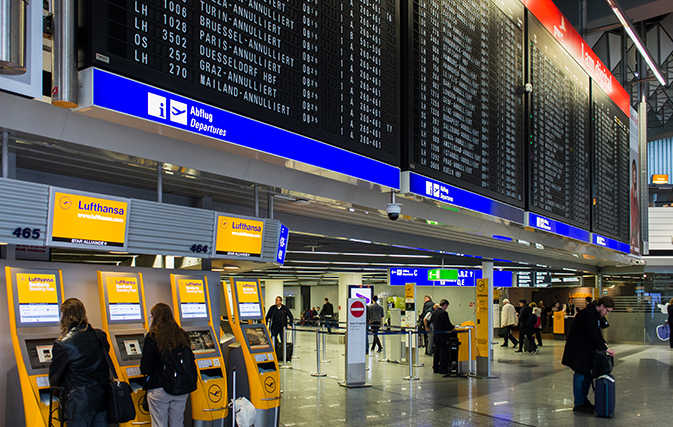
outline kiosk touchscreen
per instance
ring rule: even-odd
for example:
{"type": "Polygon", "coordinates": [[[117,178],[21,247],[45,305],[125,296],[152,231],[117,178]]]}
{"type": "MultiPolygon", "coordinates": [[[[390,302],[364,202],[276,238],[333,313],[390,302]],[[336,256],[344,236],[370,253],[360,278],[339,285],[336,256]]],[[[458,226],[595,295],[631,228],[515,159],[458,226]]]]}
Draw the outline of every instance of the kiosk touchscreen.
{"type": "MultiPolygon", "coordinates": [[[[60,308],[63,298],[62,272],[58,270],[24,269],[6,267],[6,280],[11,334],[23,396],[26,426],[47,426],[49,417],[49,401],[50,397],[49,368],[52,358],[52,347],[55,339],[61,334],[60,325],[60,308]]],[[[55,401],[52,409],[55,415],[59,403],[55,401]]],[[[61,425],[57,419],[53,425],[61,425]]]]}
{"type": "Polygon", "coordinates": [[[108,335],[111,348],[111,357],[119,378],[128,382],[133,391],[132,397],[136,408],[136,419],[123,426],[140,425],[149,425],[151,421],[145,395],[142,389],[144,378],[140,371],[140,364],[145,336],[148,328],[146,313],[143,282],[141,273],[117,272],[108,272],[98,271],[98,279],[103,328],[108,335]]]}
{"type": "MultiPolygon", "coordinates": [[[[255,426],[274,427],[279,426],[280,394],[278,365],[270,336],[264,320],[264,313],[259,281],[255,279],[232,278],[229,282],[222,281],[225,303],[222,307],[223,312],[228,311],[221,324],[224,334],[234,338],[223,344],[223,349],[228,355],[227,362],[231,369],[236,368],[237,375],[236,382],[237,396],[246,396],[256,409],[255,426]]],[[[230,384],[234,383],[230,378],[230,384]]]]}
{"type": "Polygon", "coordinates": [[[205,276],[171,274],[171,282],[173,294],[174,312],[178,324],[188,332],[199,375],[197,390],[191,393],[192,417],[195,427],[218,425],[224,420],[228,413],[228,397],[224,363],[218,343],[218,338],[213,329],[207,280],[205,276]]]}

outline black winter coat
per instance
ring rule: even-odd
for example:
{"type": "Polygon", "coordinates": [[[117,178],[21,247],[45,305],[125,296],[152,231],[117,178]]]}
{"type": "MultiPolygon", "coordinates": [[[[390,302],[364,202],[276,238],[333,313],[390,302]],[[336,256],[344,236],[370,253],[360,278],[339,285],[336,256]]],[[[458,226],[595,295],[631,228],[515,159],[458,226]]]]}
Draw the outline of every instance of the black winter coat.
{"type": "Polygon", "coordinates": [[[584,309],[579,311],[575,317],[566,341],[565,347],[562,360],[562,364],[569,367],[575,372],[582,375],[588,376],[592,367],[593,357],[592,353],[594,349],[607,349],[607,345],[600,331],[600,316],[594,304],[590,304],[584,309]]]}
{"type": "Polygon", "coordinates": [[[280,308],[275,305],[270,306],[267,313],[266,318],[267,324],[271,321],[271,329],[279,331],[284,327],[293,325],[294,321],[293,315],[288,307],[282,304],[280,308]]]}
{"type": "Polygon", "coordinates": [[[431,317],[431,322],[434,328],[434,340],[441,343],[446,342],[450,339],[450,334],[442,333],[438,333],[436,332],[450,331],[454,329],[454,325],[450,321],[449,317],[448,312],[440,307],[438,307],[433,313],[431,317]]]}
{"type": "Polygon", "coordinates": [[[141,373],[145,376],[145,381],[143,385],[143,390],[149,390],[163,387],[163,382],[161,376],[160,370],[163,366],[161,359],[162,354],[159,352],[154,333],[148,333],[145,338],[143,346],[142,355],[140,366],[141,373]]]}
{"type": "Polygon", "coordinates": [[[107,409],[106,383],[109,379],[109,368],[104,351],[108,353],[110,348],[105,332],[93,328],[89,325],[86,330],[81,330],[75,323],[66,334],[55,340],[52,351],[52,359],[49,371],[50,386],[64,387],[60,393],[65,421],[73,421],[92,416],[107,409]],[[98,334],[101,335],[104,345],[98,340],[98,334]]]}
{"type": "Polygon", "coordinates": [[[530,328],[526,325],[527,319],[528,321],[529,316],[534,315],[532,307],[528,305],[524,305],[521,309],[519,315],[519,328],[525,333],[531,332],[536,328],[530,328]]]}

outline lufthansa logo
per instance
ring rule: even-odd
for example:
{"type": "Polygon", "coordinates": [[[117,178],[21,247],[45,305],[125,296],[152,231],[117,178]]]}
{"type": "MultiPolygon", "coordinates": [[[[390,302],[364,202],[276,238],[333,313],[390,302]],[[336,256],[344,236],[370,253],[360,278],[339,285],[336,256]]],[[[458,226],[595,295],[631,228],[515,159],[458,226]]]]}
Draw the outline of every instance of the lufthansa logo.
{"type": "Polygon", "coordinates": [[[480,292],[484,290],[485,289],[485,285],[484,281],[479,280],[477,286],[477,287],[480,292]]]}
{"type": "Polygon", "coordinates": [[[226,229],[228,226],[228,221],[225,219],[223,219],[220,224],[221,226],[221,228],[226,229]]]}
{"type": "Polygon", "coordinates": [[[276,381],[271,377],[267,377],[264,382],[264,385],[267,392],[270,393],[274,392],[276,389],[276,381]]]}
{"type": "Polygon", "coordinates": [[[218,385],[214,384],[208,390],[208,397],[211,401],[211,402],[215,403],[219,402],[222,398],[222,391],[220,387],[218,385]]]}
{"type": "Polygon", "coordinates": [[[149,409],[147,401],[147,397],[144,393],[140,398],[138,402],[138,408],[140,412],[141,413],[145,415],[149,415],[149,409]]]}

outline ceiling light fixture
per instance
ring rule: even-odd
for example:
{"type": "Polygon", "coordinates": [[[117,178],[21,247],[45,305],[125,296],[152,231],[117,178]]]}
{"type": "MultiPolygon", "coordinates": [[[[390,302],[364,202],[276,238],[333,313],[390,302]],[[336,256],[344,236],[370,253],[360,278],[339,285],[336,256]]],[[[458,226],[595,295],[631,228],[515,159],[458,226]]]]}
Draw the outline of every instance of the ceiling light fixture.
{"type": "Polygon", "coordinates": [[[655,64],[652,58],[637,34],[633,26],[626,16],[620,5],[617,2],[617,0],[606,0],[613,12],[616,16],[635,45],[662,86],[666,87],[666,83],[662,75],[655,64]]]}

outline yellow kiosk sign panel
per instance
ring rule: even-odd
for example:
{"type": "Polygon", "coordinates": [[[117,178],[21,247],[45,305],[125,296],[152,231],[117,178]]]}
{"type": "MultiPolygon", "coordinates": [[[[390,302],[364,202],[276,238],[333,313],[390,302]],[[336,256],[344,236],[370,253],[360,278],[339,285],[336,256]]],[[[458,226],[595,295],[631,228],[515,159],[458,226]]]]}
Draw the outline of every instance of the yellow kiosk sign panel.
{"type": "Polygon", "coordinates": [[[134,276],[125,277],[121,276],[113,277],[109,276],[105,278],[106,280],[106,285],[108,301],[110,321],[142,320],[140,302],[138,278],[134,276]]]}
{"type": "Polygon", "coordinates": [[[17,273],[16,276],[19,311],[19,321],[21,324],[58,322],[60,318],[59,307],[58,303],[57,280],[56,274],[43,274],[17,273]]]}
{"type": "Polygon", "coordinates": [[[192,278],[188,279],[177,279],[180,303],[181,317],[184,319],[203,319],[208,318],[208,313],[206,303],[206,299],[203,279],[192,278]]]}
{"type": "Polygon", "coordinates": [[[89,249],[114,250],[126,249],[127,244],[126,240],[128,225],[129,200],[118,198],[103,198],[90,194],[83,193],[63,192],[52,189],[50,200],[50,224],[48,236],[48,245],[55,246],[80,247],[89,249]]]}
{"type": "Polygon", "coordinates": [[[259,286],[257,280],[235,280],[238,305],[239,317],[242,319],[262,319],[262,314],[261,301],[259,293],[259,286]]]}
{"type": "Polygon", "coordinates": [[[216,255],[220,255],[236,257],[261,257],[264,231],[264,221],[242,218],[218,215],[216,229],[216,255]]]}

